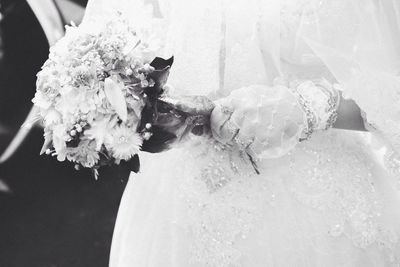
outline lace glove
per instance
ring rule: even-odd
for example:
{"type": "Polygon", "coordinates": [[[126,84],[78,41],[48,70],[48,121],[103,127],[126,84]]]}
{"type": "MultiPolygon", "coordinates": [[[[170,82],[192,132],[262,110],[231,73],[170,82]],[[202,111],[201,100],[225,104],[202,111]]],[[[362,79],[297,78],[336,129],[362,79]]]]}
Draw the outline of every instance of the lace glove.
{"type": "Polygon", "coordinates": [[[299,81],[293,82],[288,86],[279,83],[272,87],[262,86],[252,86],[235,90],[227,97],[216,102],[216,106],[211,115],[211,130],[214,138],[224,144],[235,145],[252,156],[258,158],[274,158],[282,156],[289,152],[299,141],[308,139],[315,130],[324,130],[330,128],[336,119],[336,109],[338,105],[339,95],[332,85],[322,80],[317,82],[307,81],[299,81]]]}

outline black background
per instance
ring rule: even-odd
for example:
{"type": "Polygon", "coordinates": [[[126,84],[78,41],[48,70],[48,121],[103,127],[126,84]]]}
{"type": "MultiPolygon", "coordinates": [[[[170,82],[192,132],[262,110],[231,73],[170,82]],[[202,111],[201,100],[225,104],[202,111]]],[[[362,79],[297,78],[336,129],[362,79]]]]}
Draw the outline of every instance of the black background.
{"type": "MultiPolygon", "coordinates": [[[[0,179],[6,182],[11,189],[10,193],[0,193],[0,267],[74,267],[107,266],[113,229],[120,199],[127,180],[128,173],[113,169],[102,170],[99,181],[95,181],[90,171],[76,171],[70,164],[57,162],[53,157],[38,155],[43,141],[41,129],[35,129],[28,137],[24,144],[10,160],[0,166],[0,179]]],[[[0,23],[1,38],[0,63],[0,126],[9,131],[5,134],[0,134],[0,153],[7,144],[23,121],[31,106],[31,100],[35,91],[36,74],[47,57],[49,47],[38,22],[26,2],[21,0],[0,1],[3,19],[0,23]]],[[[74,1],[85,6],[86,1],[74,1]]]]}

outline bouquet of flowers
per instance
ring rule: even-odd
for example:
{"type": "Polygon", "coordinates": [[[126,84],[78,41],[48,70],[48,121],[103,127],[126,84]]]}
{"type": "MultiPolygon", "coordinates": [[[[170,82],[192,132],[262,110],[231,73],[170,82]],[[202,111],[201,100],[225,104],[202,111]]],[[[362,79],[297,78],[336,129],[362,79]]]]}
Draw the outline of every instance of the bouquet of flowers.
{"type": "Polygon", "coordinates": [[[209,115],[213,107],[211,101],[201,97],[193,97],[189,100],[181,99],[169,100],[165,92],[166,84],[173,58],[167,60],[157,57],[157,41],[149,34],[139,29],[133,29],[121,15],[117,14],[95,30],[84,25],[67,27],[66,35],[50,51],[49,58],[38,74],[37,89],[33,102],[40,110],[40,117],[43,121],[45,141],[41,153],[55,155],[59,161],[67,160],[75,163],[78,170],[81,166],[93,169],[97,176],[98,167],[129,162],[132,171],[139,171],[139,159],[138,155],[141,150],[156,152],[164,150],[175,140],[182,137],[189,130],[207,125],[209,115]]]}

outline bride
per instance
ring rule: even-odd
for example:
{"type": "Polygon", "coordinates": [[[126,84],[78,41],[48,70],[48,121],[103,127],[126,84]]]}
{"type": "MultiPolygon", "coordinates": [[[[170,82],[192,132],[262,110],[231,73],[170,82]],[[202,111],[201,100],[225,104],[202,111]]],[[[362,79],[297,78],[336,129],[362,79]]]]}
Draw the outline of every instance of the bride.
{"type": "Polygon", "coordinates": [[[110,267],[150,266],[400,266],[400,196],[397,186],[400,167],[397,152],[400,148],[400,81],[398,77],[400,37],[400,5],[394,0],[115,0],[90,0],[84,22],[95,24],[115,9],[127,15],[135,26],[147,27],[149,31],[158,35],[165,55],[174,54],[175,60],[169,81],[176,94],[206,95],[217,103],[210,120],[213,138],[193,136],[167,152],[141,155],[143,165],[139,174],[132,174],[121,202],[113,239],[110,261],[110,267]],[[330,127],[358,129],[363,127],[358,118],[360,114],[353,101],[340,99],[339,95],[354,100],[361,109],[369,132],[338,130],[330,127]]]}

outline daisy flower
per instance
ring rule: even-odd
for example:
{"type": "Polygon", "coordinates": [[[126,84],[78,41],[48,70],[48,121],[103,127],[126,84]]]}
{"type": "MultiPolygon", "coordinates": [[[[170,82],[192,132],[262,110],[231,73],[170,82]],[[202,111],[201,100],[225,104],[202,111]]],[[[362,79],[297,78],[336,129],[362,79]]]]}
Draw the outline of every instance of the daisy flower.
{"type": "Polygon", "coordinates": [[[140,151],[141,146],[143,142],[142,137],[137,133],[135,129],[128,127],[124,125],[120,125],[115,127],[110,133],[110,137],[105,143],[106,147],[112,154],[115,159],[120,160],[128,160],[140,151]]]}

